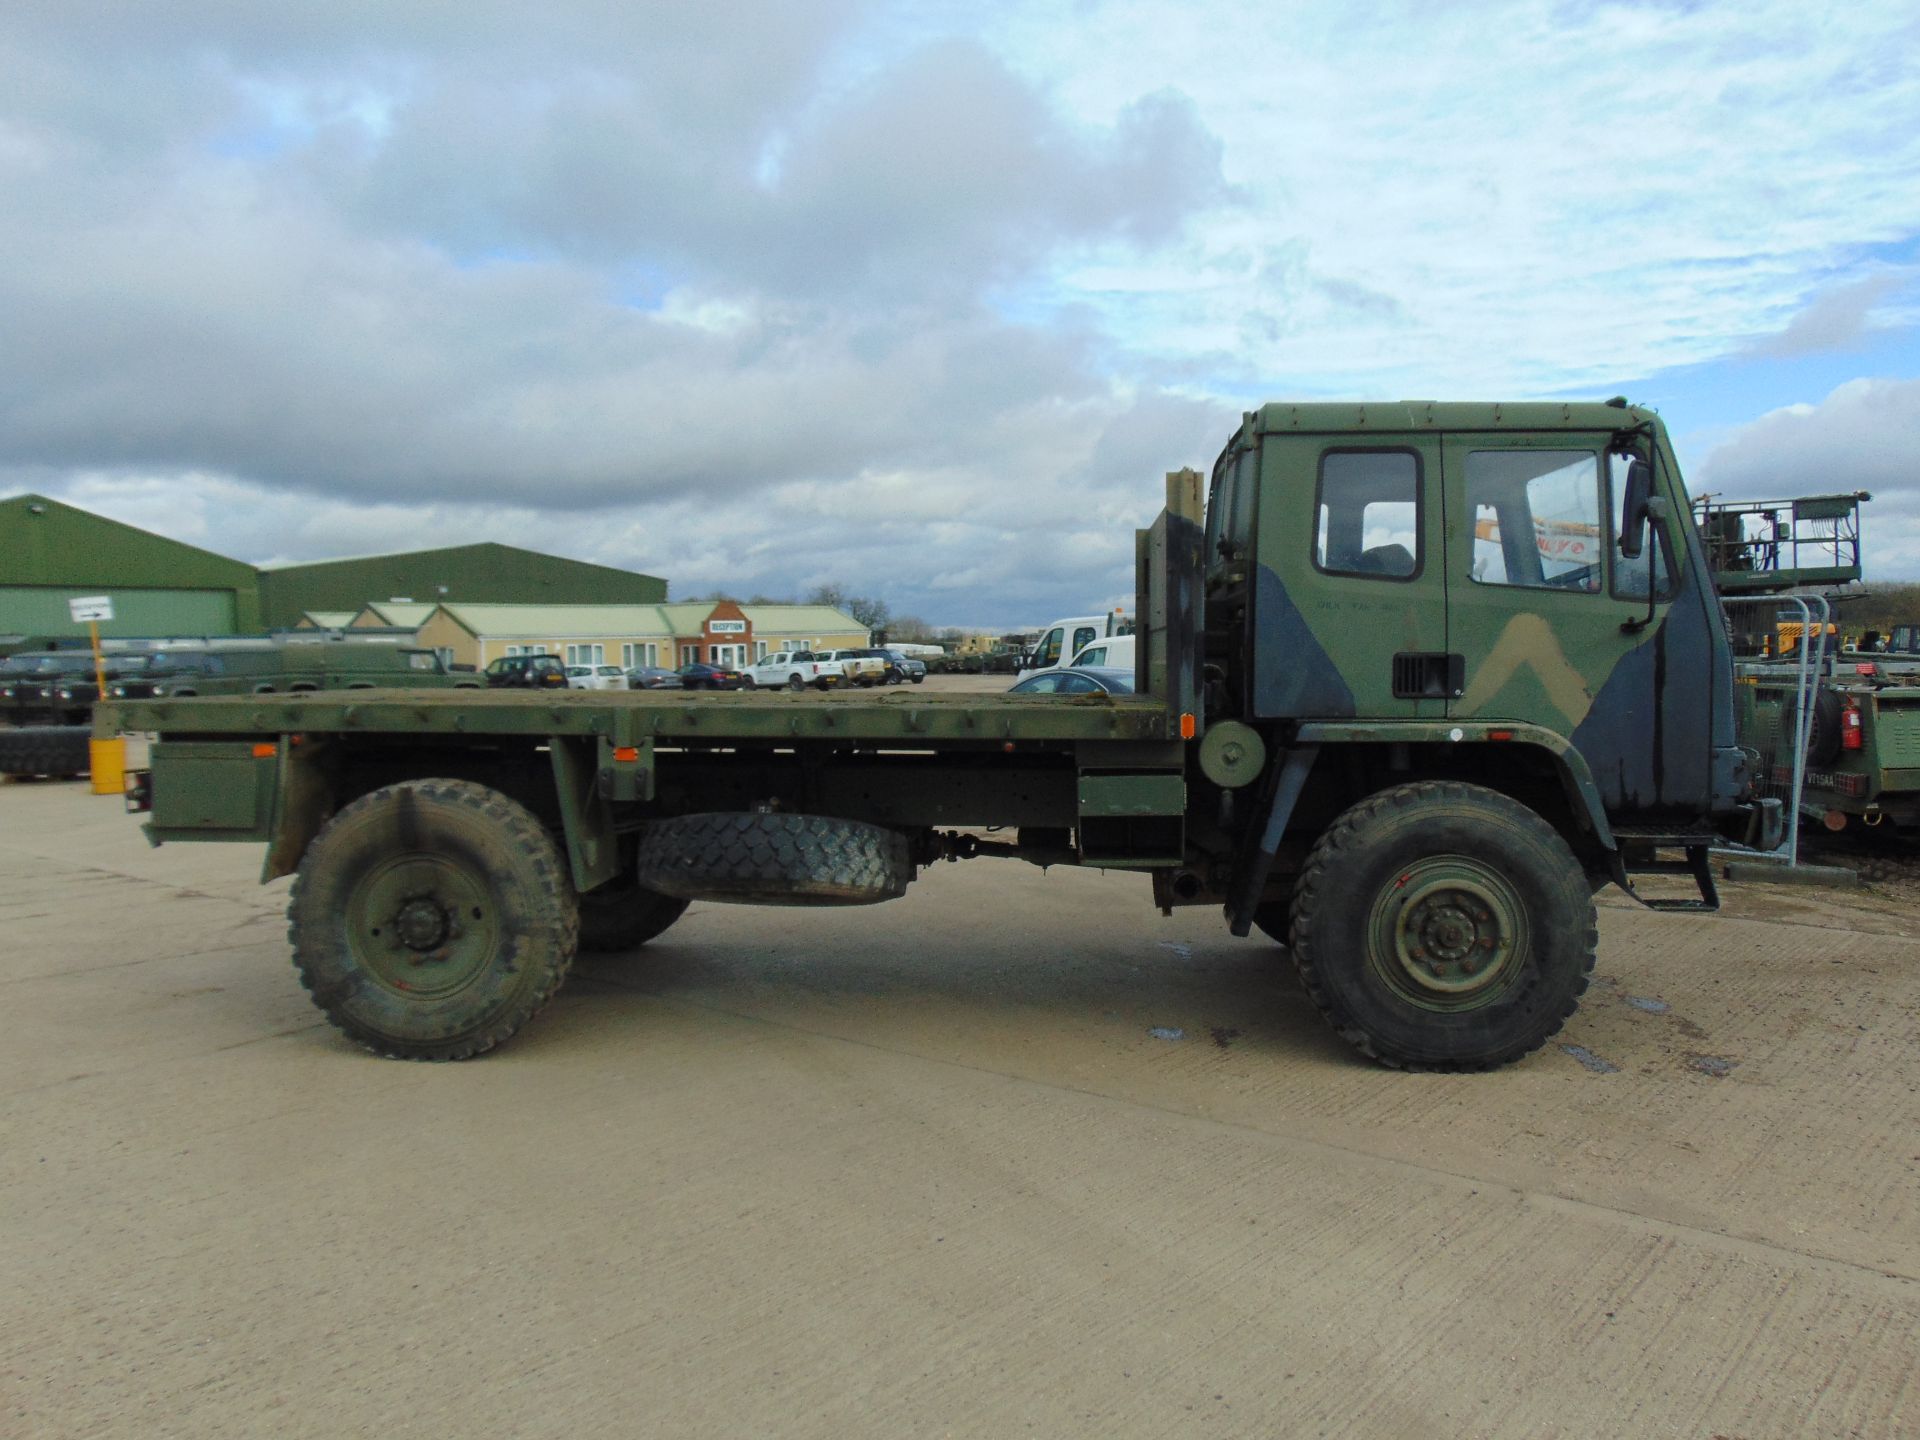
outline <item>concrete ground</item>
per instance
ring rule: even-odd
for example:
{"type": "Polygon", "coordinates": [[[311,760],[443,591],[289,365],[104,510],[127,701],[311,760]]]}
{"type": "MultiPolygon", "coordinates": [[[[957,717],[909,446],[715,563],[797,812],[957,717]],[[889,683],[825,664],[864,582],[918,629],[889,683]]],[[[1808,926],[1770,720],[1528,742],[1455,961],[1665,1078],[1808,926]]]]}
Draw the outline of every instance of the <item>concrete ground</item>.
{"type": "Polygon", "coordinates": [[[286,962],[283,883],[257,887],[258,847],[145,846],[132,819],[79,784],[0,784],[0,1436],[587,1436],[1896,1436],[1920,1431],[1920,914],[1905,897],[1746,889],[1721,918],[1658,916],[1608,903],[1597,984],[1560,1044],[1492,1076],[1404,1076],[1358,1062],[1320,1025],[1271,944],[1228,938],[1215,912],[1157,916],[1140,878],[982,862],[937,868],[905,900],[869,911],[802,913],[701,906],[641,954],[586,962],[557,1001],[500,1054],[460,1066],[374,1060],[322,1025],[286,962]]]}

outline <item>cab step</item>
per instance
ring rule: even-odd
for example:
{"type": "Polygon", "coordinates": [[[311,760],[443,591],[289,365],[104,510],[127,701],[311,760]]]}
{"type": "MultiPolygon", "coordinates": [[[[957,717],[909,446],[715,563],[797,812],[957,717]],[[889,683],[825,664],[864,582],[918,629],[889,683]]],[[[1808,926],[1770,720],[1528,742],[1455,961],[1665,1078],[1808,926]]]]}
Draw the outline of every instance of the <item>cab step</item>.
{"type": "Polygon", "coordinates": [[[1617,847],[1611,855],[1613,882],[1647,909],[1665,912],[1710,913],[1719,911],[1720,903],[1711,867],[1710,850],[1722,842],[1716,834],[1695,832],[1663,832],[1615,828],[1617,847]],[[1648,898],[1634,888],[1633,877],[1647,875],[1689,875],[1695,882],[1700,898],[1648,898]],[[1662,859],[1661,852],[1682,851],[1684,859],[1662,859]]]}

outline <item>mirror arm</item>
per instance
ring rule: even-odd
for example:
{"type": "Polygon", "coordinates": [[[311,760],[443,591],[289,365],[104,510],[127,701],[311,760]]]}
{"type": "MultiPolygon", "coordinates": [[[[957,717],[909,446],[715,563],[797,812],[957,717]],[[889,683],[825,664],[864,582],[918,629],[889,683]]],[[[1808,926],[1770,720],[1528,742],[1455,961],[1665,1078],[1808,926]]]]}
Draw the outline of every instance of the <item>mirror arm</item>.
{"type": "Polygon", "coordinates": [[[1620,625],[1623,632],[1633,634],[1645,629],[1655,620],[1658,594],[1656,579],[1657,563],[1661,556],[1662,525],[1670,508],[1664,496],[1649,495],[1644,512],[1645,533],[1642,545],[1651,547],[1647,567],[1648,608],[1645,616],[1629,619],[1620,625]]]}

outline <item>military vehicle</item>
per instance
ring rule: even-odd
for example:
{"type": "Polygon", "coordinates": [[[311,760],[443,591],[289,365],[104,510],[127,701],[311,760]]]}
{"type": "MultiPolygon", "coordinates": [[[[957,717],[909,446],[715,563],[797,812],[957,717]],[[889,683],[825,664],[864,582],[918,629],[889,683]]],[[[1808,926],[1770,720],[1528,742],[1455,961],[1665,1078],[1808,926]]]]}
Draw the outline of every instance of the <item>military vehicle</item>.
{"type": "Polygon", "coordinates": [[[449,672],[437,653],[429,649],[388,645],[299,640],[262,646],[178,648],[157,652],[149,673],[108,692],[115,699],[292,693],[326,690],[408,687],[480,688],[484,681],[474,672],[449,672]]]}
{"type": "Polygon", "coordinates": [[[1655,909],[1713,909],[1708,847],[1730,836],[1775,842],[1780,807],[1750,800],[1745,754],[1734,740],[1730,646],[1672,449],[1658,415],[1619,401],[1602,404],[1273,404],[1246,415],[1214,464],[1202,523],[1202,476],[1169,476],[1167,509],[1137,538],[1137,694],[1062,697],[964,693],[374,692],[126,702],[100,711],[102,729],[152,731],[151,770],[132,776],[129,806],[149,812],[150,839],[265,842],[264,879],[293,874],[289,931],[297,973],[332,1023],[377,1054],[462,1059],[504,1042],[557,990],[578,949],[630,951],[666,931],[694,900],[782,906],[884,902],[937,862],[990,858],[1143,872],[1159,907],[1218,906],[1233,934],[1257,929],[1286,945],[1314,1006],[1361,1053],[1395,1066],[1491,1068],[1535,1050],[1574,1012],[1596,958],[1595,890],[1646,875],[1688,876],[1697,895],[1643,898],[1655,909]]]}
{"type": "Polygon", "coordinates": [[[1910,835],[1920,826],[1920,660],[1912,654],[1920,636],[1912,625],[1896,626],[1887,641],[1872,640],[1865,649],[1845,644],[1837,626],[1812,611],[1803,619],[1791,601],[1768,605],[1764,597],[1836,597],[1862,578],[1860,504],[1873,498],[1865,491],[1756,502],[1709,502],[1697,506],[1697,519],[1718,588],[1729,599],[1736,656],[1736,732],[1756,756],[1758,784],[1790,801],[1798,754],[1800,811],[1835,832],[1852,829],[1910,835]]]}

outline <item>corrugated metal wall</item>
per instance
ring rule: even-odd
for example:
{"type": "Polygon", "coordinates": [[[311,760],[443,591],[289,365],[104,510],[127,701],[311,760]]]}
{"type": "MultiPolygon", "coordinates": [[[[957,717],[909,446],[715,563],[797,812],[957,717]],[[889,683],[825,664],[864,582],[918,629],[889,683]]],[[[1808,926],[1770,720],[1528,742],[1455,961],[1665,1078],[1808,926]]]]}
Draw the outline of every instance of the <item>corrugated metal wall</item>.
{"type": "Polygon", "coordinates": [[[88,627],[71,621],[67,600],[82,594],[107,593],[114,602],[115,619],[100,626],[104,636],[227,635],[236,630],[235,597],[233,591],[104,587],[90,590],[28,586],[0,586],[0,632],[55,636],[85,635],[88,627]]]}

